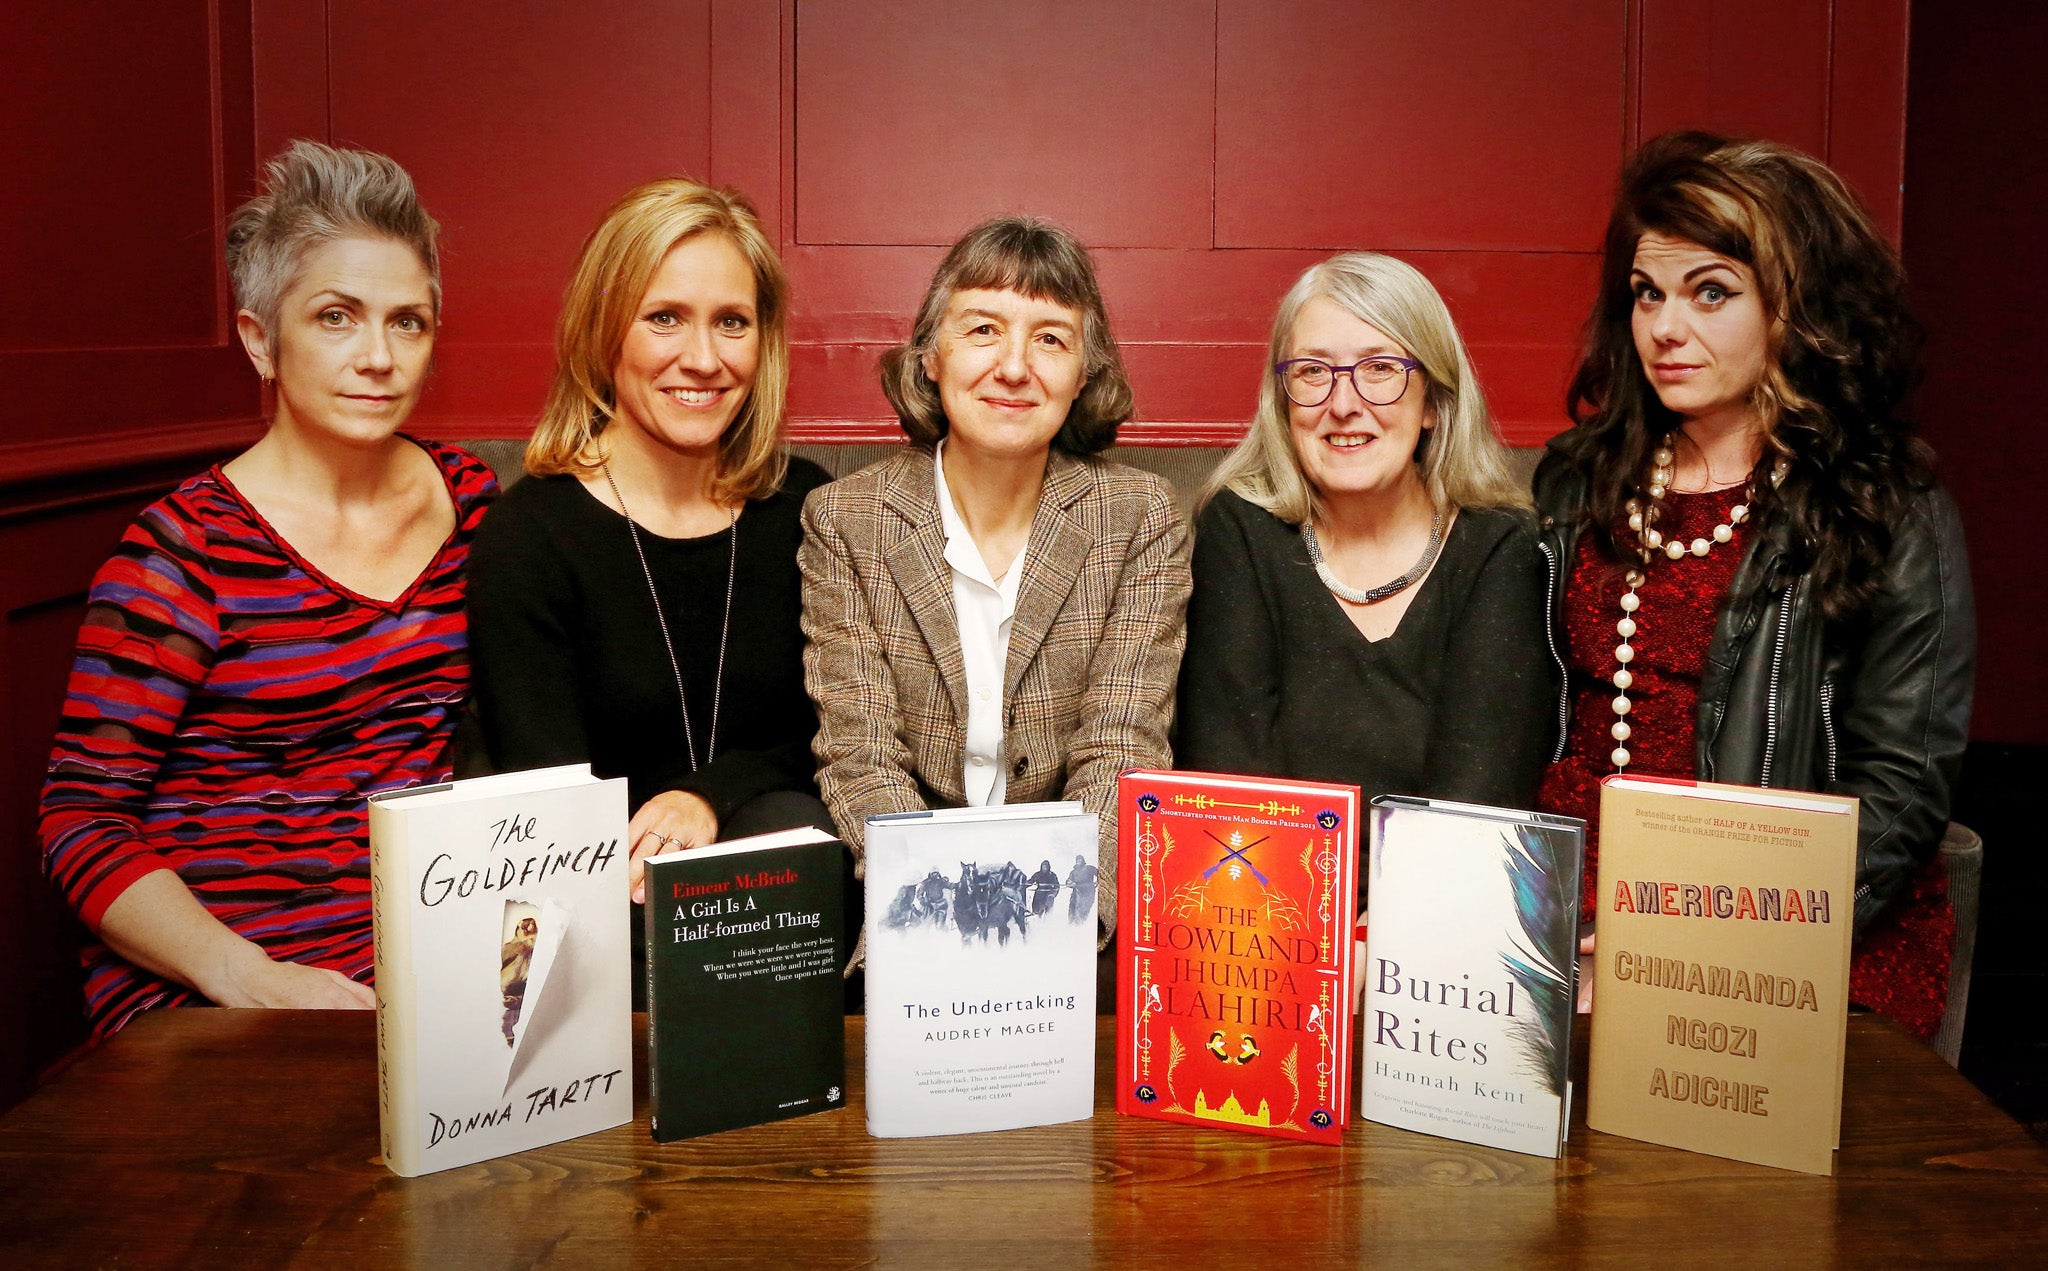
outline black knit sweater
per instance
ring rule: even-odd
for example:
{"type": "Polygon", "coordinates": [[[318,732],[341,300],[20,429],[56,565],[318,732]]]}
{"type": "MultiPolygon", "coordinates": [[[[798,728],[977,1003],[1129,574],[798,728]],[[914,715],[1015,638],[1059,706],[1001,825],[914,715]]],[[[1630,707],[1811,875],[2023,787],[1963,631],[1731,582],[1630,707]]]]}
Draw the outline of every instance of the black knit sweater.
{"type": "Polygon", "coordinates": [[[681,666],[700,769],[692,772],[682,728],[674,679],[648,588],[623,518],[570,476],[527,478],[509,489],[485,519],[470,556],[469,613],[474,689],[489,766],[501,772],[588,760],[599,777],[628,777],[631,808],[664,791],[683,790],[705,797],[722,824],[737,807],[771,789],[816,793],[811,745],[817,719],[803,685],[800,580],[796,561],[803,497],[830,479],[817,465],[794,459],[780,492],[747,504],[737,522],[737,560],[712,760],[711,715],[733,541],[726,532],[680,541],[640,532],[681,666]]]}

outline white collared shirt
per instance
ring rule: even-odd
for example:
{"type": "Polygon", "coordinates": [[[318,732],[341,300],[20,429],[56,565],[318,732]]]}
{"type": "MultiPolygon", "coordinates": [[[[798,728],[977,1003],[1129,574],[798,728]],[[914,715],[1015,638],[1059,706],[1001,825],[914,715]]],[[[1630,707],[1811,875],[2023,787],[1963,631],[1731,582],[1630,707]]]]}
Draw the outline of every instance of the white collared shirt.
{"type": "Polygon", "coordinates": [[[937,499],[946,538],[944,556],[951,569],[953,598],[965,674],[967,710],[963,788],[968,806],[998,805],[1004,802],[1007,784],[1003,750],[1003,697],[1008,643],[1026,551],[1020,551],[1001,580],[993,579],[969,531],[950,498],[943,465],[944,440],[940,441],[934,456],[937,499]]]}

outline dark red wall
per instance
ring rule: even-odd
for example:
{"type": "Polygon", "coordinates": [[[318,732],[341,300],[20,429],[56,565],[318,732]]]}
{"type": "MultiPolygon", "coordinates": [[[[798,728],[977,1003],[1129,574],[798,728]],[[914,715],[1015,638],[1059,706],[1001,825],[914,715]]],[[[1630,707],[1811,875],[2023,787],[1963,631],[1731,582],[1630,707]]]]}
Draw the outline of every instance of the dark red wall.
{"type": "Polygon", "coordinates": [[[0,381],[7,386],[0,423],[0,723],[6,738],[0,769],[0,1108],[24,1094],[32,1074],[82,1035],[71,920],[42,879],[34,810],[89,578],[137,511],[181,474],[257,436],[258,387],[231,333],[219,238],[225,208],[251,188],[254,151],[249,5],[132,1],[94,6],[29,5],[10,8],[0,51],[0,381]]]}
{"type": "Polygon", "coordinates": [[[1978,589],[1980,662],[1973,734],[1983,741],[2048,746],[2048,572],[2036,563],[2043,509],[2041,459],[2044,452],[2043,336],[2048,330],[2042,299],[2048,293],[2048,83],[2039,62],[2048,41],[2048,7],[1961,0],[1917,7],[1904,247],[1919,315],[1928,328],[1926,379],[1918,403],[1925,434],[1939,452],[1944,480],[1962,509],[1978,589]]]}
{"type": "Polygon", "coordinates": [[[1272,307],[1296,272],[1332,250],[1362,246],[1398,251],[1429,273],[1451,300],[1510,439],[1530,445],[1553,433],[1607,194],[1618,162],[1640,136],[1684,123],[1766,132],[1830,157],[1897,227],[1905,80],[1906,0],[1840,6],[1825,0],[1546,0],[1444,0],[1380,6],[1367,22],[1348,0],[1056,0],[1028,5],[963,5],[954,0],[597,0],[579,5],[330,0],[319,22],[302,0],[258,0],[255,10],[257,144],[266,151],[298,133],[386,150],[408,165],[447,231],[448,325],[423,417],[450,435],[517,435],[541,402],[557,295],[580,240],[607,202],[634,180],[680,171],[738,185],[755,198],[782,243],[793,279],[796,352],[792,402],[800,437],[819,440],[896,435],[871,373],[875,351],[898,338],[944,245],[983,216],[1025,210],[1064,221],[1096,247],[1141,404],[1131,441],[1229,440],[1251,409],[1272,307]]]}
{"type": "Polygon", "coordinates": [[[1132,442],[1233,440],[1252,404],[1272,306],[1301,267],[1341,247],[1382,247],[1416,262],[1449,297],[1510,440],[1531,445],[1555,431],[1575,331],[1585,309],[1602,207],[1619,160],[1643,135],[1684,124],[1768,133],[1829,157],[1896,228],[1904,132],[1907,0],[1391,0],[1365,15],[1345,0],[1054,0],[1026,5],[838,0],[112,0],[89,6],[17,5],[0,46],[1,371],[9,388],[0,457],[0,716],[11,740],[0,782],[0,1020],[29,1025],[0,1029],[0,1106],[75,1035],[74,991],[60,976],[62,918],[39,879],[33,805],[85,584],[123,524],[173,477],[256,435],[256,380],[233,345],[217,240],[225,212],[253,190],[257,162],[296,135],[387,150],[410,169],[445,228],[447,323],[419,426],[453,438],[521,434],[542,401],[557,299],[580,240],[605,205],[632,182],[683,171],[751,193],[783,248],[793,278],[797,433],[806,440],[893,438],[872,370],[875,351],[898,338],[944,245],[979,217],[1022,210],[1059,218],[1095,245],[1141,404],[1132,442]]]}

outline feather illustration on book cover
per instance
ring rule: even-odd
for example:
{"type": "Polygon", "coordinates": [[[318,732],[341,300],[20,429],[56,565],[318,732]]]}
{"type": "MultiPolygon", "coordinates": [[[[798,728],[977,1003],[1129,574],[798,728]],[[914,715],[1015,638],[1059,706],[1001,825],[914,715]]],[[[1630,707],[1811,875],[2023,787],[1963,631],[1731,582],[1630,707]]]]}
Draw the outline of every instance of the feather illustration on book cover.
{"type": "Polygon", "coordinates": [[[1360,1026],[1361,1112],[1367,1119],[1439,1136],[1552,1157],[1561,1151],[1569,1115],[1569,1064],[1574,1002],[1582,823],[1573,819],[1441,801],[1382,796],[1373,800],[1363,1007],[1360,1026]]]}

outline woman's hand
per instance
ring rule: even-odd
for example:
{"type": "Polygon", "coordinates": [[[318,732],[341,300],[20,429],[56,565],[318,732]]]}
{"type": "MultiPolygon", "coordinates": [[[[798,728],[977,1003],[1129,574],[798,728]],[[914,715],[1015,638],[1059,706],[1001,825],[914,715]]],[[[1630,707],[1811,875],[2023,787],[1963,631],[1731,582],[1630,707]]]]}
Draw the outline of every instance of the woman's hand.
{"type": "Polygon", "coordinates": [[[249,944],[232,955],[221,979],[207,996],[221,1006],[305,1009],[372,1009],[377,1005],[374,990],[329,969],[271,960],[257,945],[249,944]]]}
{"type": "Polygon", "coordinates": [[[1595,939],[1594,935],[1588,934],[1579,941],[1578,984],[1576,1012],[1582,1014],[1590,1012],[1592,1003],[1595,939]]]}
{"type": "Polygon", "coordinates": [[[717,818],[708,802],[696,794],[670,790],[650,798],[631,818],[627,836],[632,846],[629,862],[629,881],[632,901],[642,904],[645,900],[644,875],[646,857],[665,851],[703,846],[716,841],[718,830],[717,818]]]}
{"type": "Polygon", "coordinates": [[[115,953],[147,971],[192,987],[209,1001],[221,1006],[317,1009],[367,1009],[375,1007],[374,991],[331,970],[271,959],[261,947],[233,932],[205,909],[176,872],[160,868],[135,881],[108,906],[98,932],[115,953]]]}

